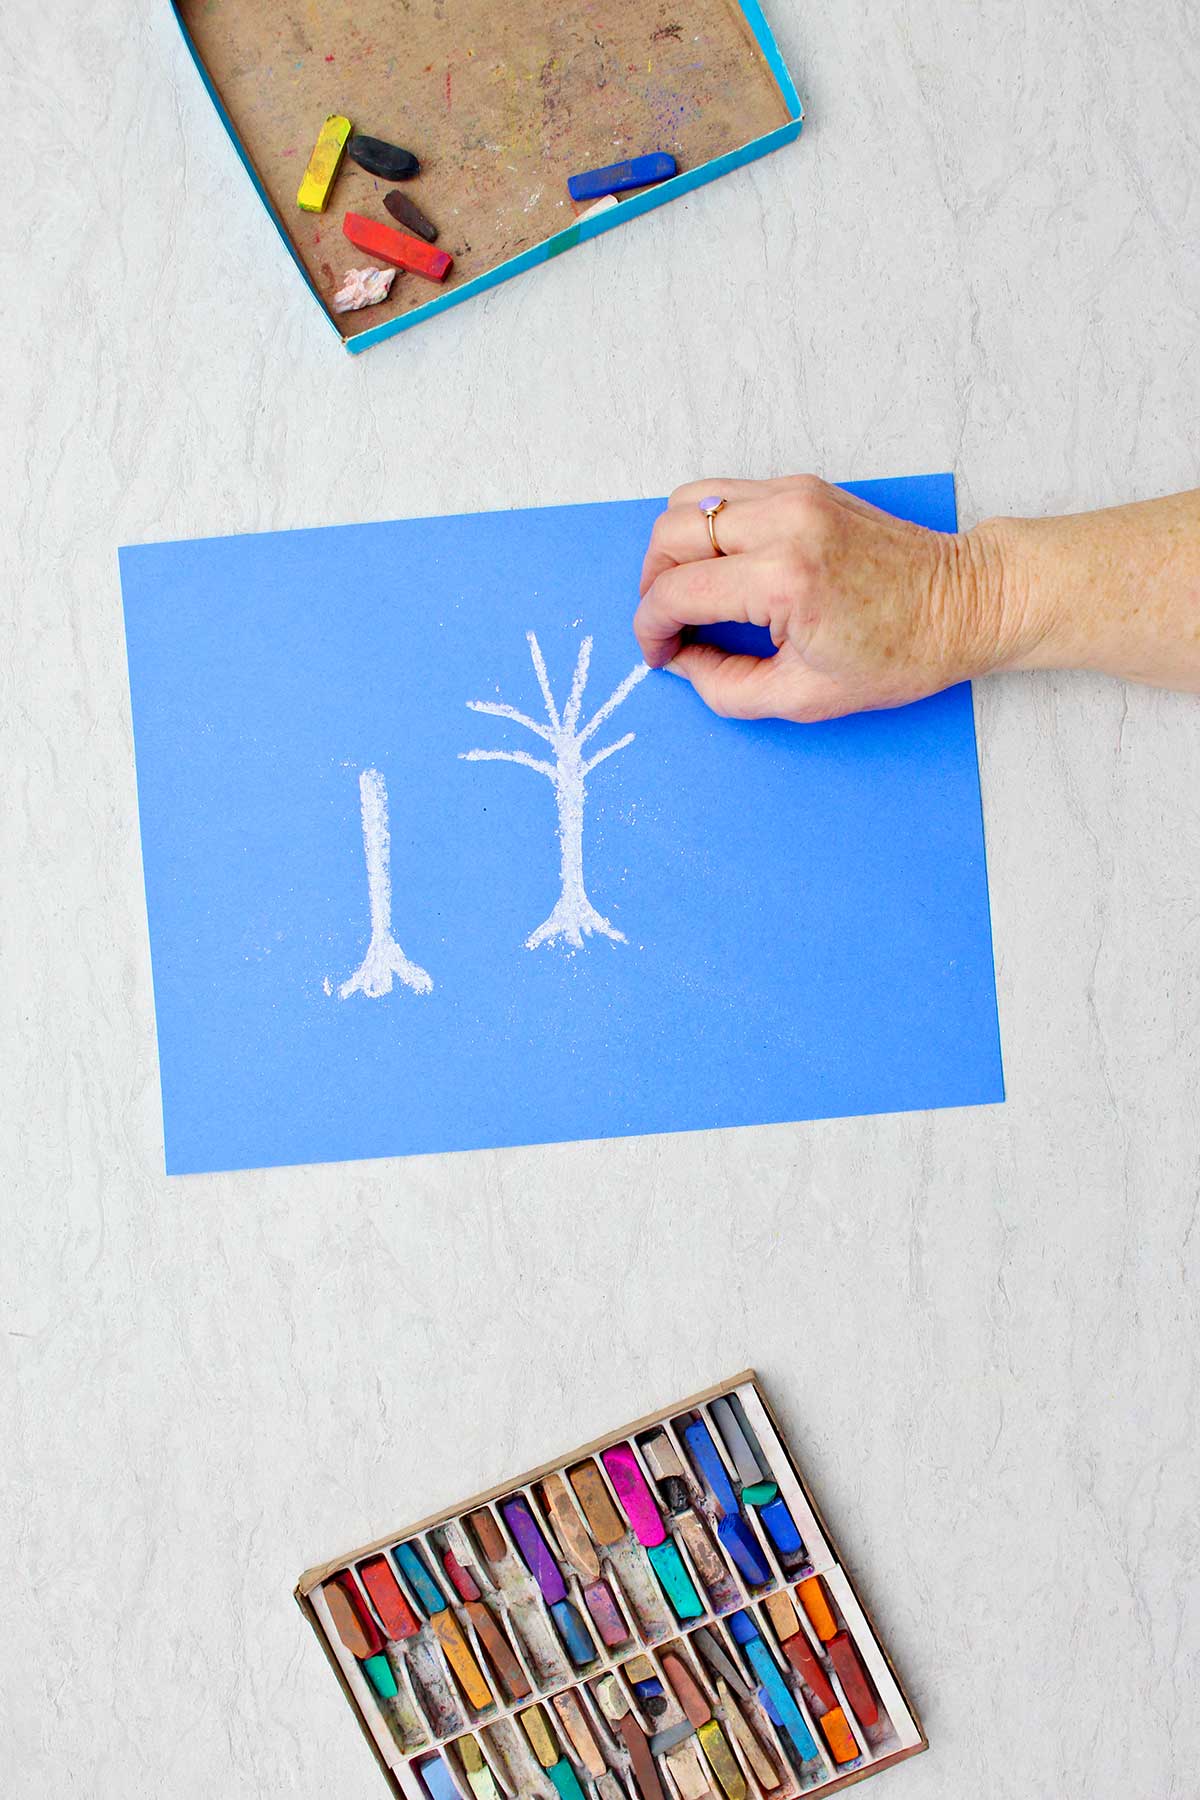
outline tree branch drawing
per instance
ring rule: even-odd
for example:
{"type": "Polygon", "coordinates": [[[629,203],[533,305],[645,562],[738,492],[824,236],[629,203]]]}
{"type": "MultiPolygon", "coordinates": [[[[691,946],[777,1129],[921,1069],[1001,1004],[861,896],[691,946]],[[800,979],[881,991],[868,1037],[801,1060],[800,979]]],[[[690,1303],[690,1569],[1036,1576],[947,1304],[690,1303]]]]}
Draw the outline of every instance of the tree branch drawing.
{"type": "Polygon", "coordinates": [[[392,992],[394,976],[417,994],[429,994],[434,987],[429,973],[406,957],[392,935],[392,896],[390,866],[390,837],[387,788],[382,772],[371,767],[360,772],[359,783],[370,914],[371,937],[363,960],[356,972],[338,987],[338,996],[344,1000],[357,991],[369,998],[378,998],[392,992]]]}
{"type": "Polygon", "coordinates": [[[583,829],[587,779],[599,765],[635,740],[632,731],[588,758],[583,749],[650,670],[644,663],[635,667],[584,726],[579,724],[593,644],[591,636],[582,639],[567,701],[560,714],[553,695],[543,655],[534,631],[525,633],[547,720],[545,725],[506,703],[467,701],[470,710],[517,723],[548,744],[553,761],[521,751],[476,749],[460,754],[461,760],[511,762],[544,775],[555,787],[560,858],[561,895],[548,918],[525,940],[528,950],[559,939],[581,948],[585,936],[596,932],[622,944],[628,939],[594,908],[586,893],[583,869],[583,829]]]}

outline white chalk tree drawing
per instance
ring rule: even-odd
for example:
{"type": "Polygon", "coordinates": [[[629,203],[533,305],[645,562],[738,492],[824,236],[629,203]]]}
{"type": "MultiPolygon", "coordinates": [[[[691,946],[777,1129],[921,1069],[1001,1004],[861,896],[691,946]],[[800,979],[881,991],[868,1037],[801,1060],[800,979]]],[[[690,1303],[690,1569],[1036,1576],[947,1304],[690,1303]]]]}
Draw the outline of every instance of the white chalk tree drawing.
{"type": "Polygon", "coordinates": [[[596,932],[622,944],[628,939],[594,908],[586,893],[583,868],[583,828],[587,779],[597,766],[634,741],[633,731],[589,757],[584,748],[649,671],[644,663],[634,668],[584,726],[579,723],[593,644],[591,636],[582,639],[568,698],[560,714],[552,693],[545,663],[535,632],[525,634],[548,721],[543,725],[507,703],[468,701],[470,710],[515,722],[548,743],[554,762],[521,751],[474,749],[459,755],[466,761],[508,761],[531,769],[549,779],[555,790],[560,851],[561,894],[550,915],[525,941],[529,950],[558,939],[581,948],[585,936],[596,932]]]}
{"type": "Polygon", "coordinates": [[[390,836],[387,788],[382,772],[371,767],[360,772],[359,783],[370,914],[371,937],[361,965],[337,990],[342,1000],[359,991],[368,998],[378,998],[392,992],[394,976],[417,994],[429,994],[434,987],[429,973],[406,957],[392,934],[392,895],[390,865],[390,836]]]}

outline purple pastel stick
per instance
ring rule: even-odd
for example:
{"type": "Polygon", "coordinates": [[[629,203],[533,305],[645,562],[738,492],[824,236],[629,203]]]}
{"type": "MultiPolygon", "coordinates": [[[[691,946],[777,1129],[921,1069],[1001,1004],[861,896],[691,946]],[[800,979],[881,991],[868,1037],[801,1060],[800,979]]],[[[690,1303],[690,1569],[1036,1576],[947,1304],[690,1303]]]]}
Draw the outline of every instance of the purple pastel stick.
{"type": "Polygon", "coordinates": [[[666,1533],[661,1516],[630,1446],[621,1444],[601,1452],[603,1463],[638,1542],[644,1547],[654,1547],[665,1541],[666,1533]]]}
{"type": "Polygon", "coordinates": [[[566,1585],[559,1569],[525,1499],[519,1497],[502,1504],[501,1511],[523,1558],[549,1606],[566,1598],[566,1585]]]}

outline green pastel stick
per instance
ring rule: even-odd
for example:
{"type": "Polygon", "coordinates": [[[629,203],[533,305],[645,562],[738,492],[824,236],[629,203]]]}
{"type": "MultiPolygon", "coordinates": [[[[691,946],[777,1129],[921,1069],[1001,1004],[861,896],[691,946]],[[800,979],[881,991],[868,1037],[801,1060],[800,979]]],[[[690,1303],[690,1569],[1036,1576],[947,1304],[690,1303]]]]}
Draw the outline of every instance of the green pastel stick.
{"type": "Polygon", "coordinates": [[[361,1666],[376,1695],[382,1698],[393,1698],[397,1696],[398,1690],[394,1673],[386,1655],[382,1652],[363,1660],[361,1666]]]}
{"type": "Polygon", "coordinates": [[[546,1771],[562,1800],[584,1800],[584,1796],[577,1778],[571,1765],[565,1758],[561,1759],[546,1771]]]}
{"type": "Polygon", "coordinates": [[[744,1503],[757,1507],[761,1507],[767,1505],[777,1497],[779,1491],[775,1482],[763,1481],[743,1488],[741,1497],[744,1503]]]}
{"type": "Polygon", "coordinates": [[[692,1583],[673,1540],[668,1536],[660,1545],[647,1547],[646,1552],[662,1588],[677,1618],[682,1621],[702,1617],[705,1610],[692,1583]]]}

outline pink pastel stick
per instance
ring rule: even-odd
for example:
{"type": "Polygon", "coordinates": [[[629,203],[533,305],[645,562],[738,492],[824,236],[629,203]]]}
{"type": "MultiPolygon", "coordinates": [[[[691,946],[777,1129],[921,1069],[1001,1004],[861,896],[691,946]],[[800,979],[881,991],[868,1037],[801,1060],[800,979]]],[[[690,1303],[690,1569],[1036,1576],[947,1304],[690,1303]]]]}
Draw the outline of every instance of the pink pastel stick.
{"type": "Polygon", "coordinates": [[[608,1584],[602,1579],[584,1588],[585,1603],[605,1645],[611,1649],[628,1642],[629,1633],[619,1612],[608,1584]]]}
{"type": "Polygon", "coordinates": [[[647,1548],[657,1546],[665,1540],[666,1532],[660,1514],[631,1448],[622,1443],[602,1452],[602,1460],[623,1509],[640,1544],[647,1548]]]}

